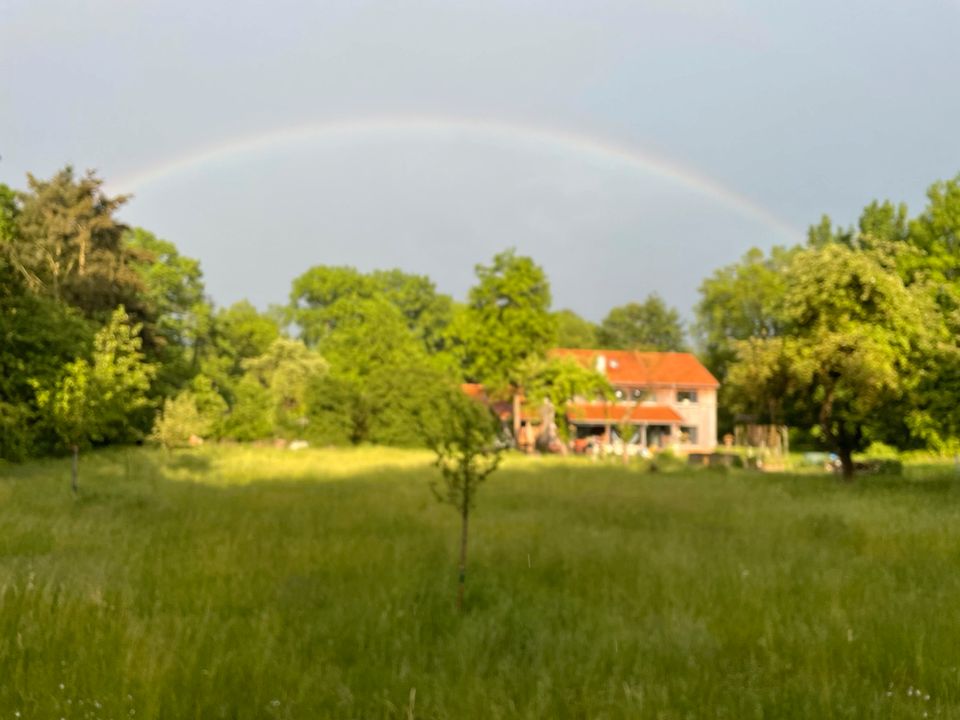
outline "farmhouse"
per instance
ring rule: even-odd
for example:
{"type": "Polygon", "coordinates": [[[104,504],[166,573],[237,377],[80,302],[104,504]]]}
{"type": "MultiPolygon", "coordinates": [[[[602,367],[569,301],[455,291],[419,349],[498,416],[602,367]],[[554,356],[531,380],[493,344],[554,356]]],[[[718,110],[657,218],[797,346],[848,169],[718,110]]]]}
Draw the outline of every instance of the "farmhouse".
{"type": "Polygon", "coordinates": [[[566,420],[571,430],[571,436],[581,440],[593,436],[601,436],[606,443],[623,433],[627,442],[647,448],[675,447],[684,451],[710,451],[716,447],[717,422],[716,418],[718,382],[693,354],[674,352],[648,352],[594,349],[553,349],[550,354],[555,357],[569,358],[604,375],[614,389],[615,400],[602,402],[591,398],[573,398],[566,408],[566,420]]]}

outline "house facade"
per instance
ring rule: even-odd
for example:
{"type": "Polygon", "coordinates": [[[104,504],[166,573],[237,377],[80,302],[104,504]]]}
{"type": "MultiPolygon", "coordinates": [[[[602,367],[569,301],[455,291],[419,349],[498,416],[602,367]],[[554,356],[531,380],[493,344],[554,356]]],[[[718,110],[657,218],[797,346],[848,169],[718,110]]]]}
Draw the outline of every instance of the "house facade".
{"type": "Polygon", "coordinates": [[[683,451],[699,452],[712,451],[717,446],[717,391],[720,383],[691,353],[558,348],[549,352],[553,357],[568,358],[605,376],[614,391],[615,399],[573,398],[566,405],[566,418],[572,437],[580,439],[599,436],[608,443],[617,438],[645,448],[658,449],[674,448],[683,451]]]}

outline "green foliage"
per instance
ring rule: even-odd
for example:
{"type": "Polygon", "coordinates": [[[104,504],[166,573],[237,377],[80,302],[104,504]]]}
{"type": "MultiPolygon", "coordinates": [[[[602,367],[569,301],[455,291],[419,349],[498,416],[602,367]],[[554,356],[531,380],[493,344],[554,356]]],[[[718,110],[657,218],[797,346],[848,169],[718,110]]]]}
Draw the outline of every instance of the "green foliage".
{"type": "Polygon", "coordinates": [[[201,319],[202,324],[210,329],[205,333],[209,338],[201,348],[199,371],[210,379],[231,404],[234,398],[233,386],[243,374],[243,361],[262,355],[280,336],[280,330],[275,319],[258,311],[253,305],[246,301],[240,301],[227,308],[221,308],[213,315],[201,319]]]}
{"type": "Polygon", "coordinates": [[[46,382],[54,378],[66,362],[89,351],[93,333],[90,324],[83,319],[76,310],[28,290],[0,255],[0,399],[16,403],[32,403],[34,395],[32,386],[28,382],[31,378],[46,382]]]}
{"type": "Polygon", "coordinates": [[[189,389],[206,430],[204,437],[219,438],[223,436],[223,426],[229,408],[223,397],[217,390],[212,380],[204,374],[198,374],[191,381],[189,389]]]}
{"type": "Polygon", "coordinates": [[[381,367],[396,367],[419,361],[425,362],[427,355],[423,347],[408,326],[399,310],[392,304],[381,298],[352,299],[343,298],[332,305],[327,311],[330,322],[329,330],[316,346],[336,374],[358,380],[366,377],[381,367]]]}
{"type": "Polygon", "coordinates": [[[435,464],[441,472],[442,483],[432,486],[438,500],[451,505],[460,513],[465,513],[473,506],[479,485],[499,466],[502,450],[498,442],[500,423],[495,414],[485,405],[469,397],[457,388],[448,386],[445,392],[437,397],[419,413],[419,425],[425,445],[435,454],[435,464]]]}
{"type": "Polygon", "coordinates": [[[643,304],[634,302],[612,309],[602,322],[597,333],[600,346],[611,349],[658,351],[685,351],[684,330],[677,309],[667,307],[663,300],[655,293],[650,295],[643,304]]]}
{"type": "Polygon", "coordinates": [[[605,376],[593,369],[586,368],[571,358],[551,357],[546,359],[531,358],[520,369],[521,386],[528,401],[534,404],[539,404],[548,398],[561,415],[568,402],[576,399],[591,402],[599,397],[612,398],[613,390],[605,376]]]}
{"type": "Polygon", "coordinates": [[[339,445],[370,442],[398,446],[422,446],[424,441],[417,421],[426,408],[434,407],[439,398],[445,398],[450,381],[445,373],[428,363],[423,364],[380,367],[362,380],[350,376],[334,375],[321,377],[312,384],[307,394],[308,435],[315,443],[339,445]]]}
{"type": "Polygon", "coordinates": [[[700,290],[701,298],[695,309],[697,319],[693,329],[702,356],[707,366],[722,383],[726,375],[727,367],[737,357],[736,342],[753,338],[775,337],[783,333],[785,322],[783,302],[788,276],[786,269],[795,250],[775,246],[767,258],[760,249],[751,249],[739,262],[719,269],[701,283],[700,290]]]}
{"type": "Polygon", "coordinates": [[[141,276],[145,289],[145,295],[155,321],[153,346],[147,356],[160,364],[156,387],[161,392],[172,393],[185,385],[195,372],[203,345],[209,341],[211,308],[204,295],[204,288],[199,261],[181,255],[173,243],[160,239],[140,227],[124,231],[123,245],[135,253],[134,267],[141,276]]]}
{"type": "Polygon", "coordinates": [[[17,223],[19,212],[16,199],[16,192],[7,185],[0,183],[0,255],[7,255],[18,235],[17,223]]]}
{"type": "Polygon", "coordinates": [[[195,436],[201,438],[208,434],[210,430],[209,425],[202,417],[197,407],[196,399],[190,391],[184,391],[175,397],[166,399],[161,412],[157,417],[150,438],[168,449],[189,446],[191,438],[195,436]]]}
{"type": "Polygon", "coordinates": [[[563,309],[553,313],[557,329],[557,346],[563,348],[573,348],[592,349],[598,347],[598,329],[595,324],[581,317],[571,310],[563,309]]]}
{"type": "Polygon", "coordinates": [[[424,351],[437,352],[443,348],[446,328],[452,316],[452,301],[448,296],[437,293],[434,283],[427,277],[405,273],[397,269],[363,274],[351,267],[315,266],[294,281],[289,306],[290,317],[300,328],[302,339],[309,345],[319,344],[335,329],[345,316],[344,308],[367,301],[389,304],[396,310],[408,329],[422,343],[424,351]]]}
{"type": "Polygon", "coordinates": [[[549,284],[545,273],[531,258],[517,255],[512,249],[496,255],[489,266],[479,265],[475,267],[478,283],[470,290],[468,306],[455,315],[451,328],[452,351],[459,360],[467,376],[495,390],[505,388],[516,381],[518,369],[529,357],[543,357],[556,340],[556,322],[550,311],[551,298],[549,284]]]}
{"type": "Polygon", "coordinates": [[[443,349],[445,342],[445,331],[452,318],[453,302],[449,296],[437,293],[435,285],[428,277],[408,274],[396,269],[385,271],[376,271],[370,275],[377,293],[397,307],[405,318],[409,328],[422,343],[428,352],[437,352],[443,349]]]}
{"type": "Polygon", "coordinates": [[[797,252],[788,269],[788,284],[783,308],[788,330],[782,338],[757,339],[739,345],[741,366],[731,369],[728,381],[732,393],[759,394],[774,403],[788,402],[793,421],[813,428],[822,440],[840,455],[846,475],[853,473],[851,455],[872,440],[885,437],[891,424],[887,410],[916,388],[915,362],[929,353],[936,339],[936,329],[930,327],[929,318],[937,314],[929,297],[918,288],[906,288],[888,256],[834,244],[797,252]]]}
{"type": "Polygon", "coordinates": [[[223,423],[223,436],[240,441],[252,441],[273,437],[276,425],[275,410],[269,390],[251,376],[244,376],[234,387],[234,400],[223,423]]]}
{"type": "Polygon", "coordinates": [[[35,440],[31,420],[30,409],[28,405],[11,403],[0,400],[0,461],[5,460],[19,462],[29,457],[33,449],[35,440]]]}
{"type": "Polygon", "coordinates": [[[318,353],[309,350],[301,341],[281,338],[274,341],[263,355],[243,361],[246,377],[258,383],[269,393],[269,407],[262,410],[271,417],[276,435],[298,435],[302,430],[306,421],[306,396],[309,385],[315,378],[326,374],[329,365],[318,353]]]}
{"type": "Polygon", "coordinates": [[[92,360],[78,359],[67,364],[59,378],[49,386],[34,380],[38,405],[49,423],[65,446],[86,446],[92,443],[121,442],[137,439],[144,411],[150,408],[147,392],[157,367],[144,361],[138,325],[132,325],[123,307],[114,311],[109,323],[94,336],[92,360]]]}
{"type": "Polygon", "coordinates": [[[727,400],[727,410],[732,413],[752,418],[752,422],[759,424],[782,425],[788,422],[787,414],[796,385],[790,354],[793,350],[793,342],[783,337],[752,338],[735,342],[733,346],[736,353],[736,361],[728,367],[724,396],[727,400]]]}
{"type": "Polygon", "coordinates": [[[46,181],[28,174],[28,192],[18,193],[17,231],[9,253],[12,263],[32,289],[78,308],[85,316],[105,321],[117,306],[124,305],[134,320],[142,324],[152,322],[150,310],[143,300],[145,284],[133,264],[134,256],[125,248],[122,237],[125,227],[113,216],[126,201],[125,197],[110,198],[101,191],[103,183],[92,171],[77,179],[69,165],[46,181]]]}
{"type": "Polygon", "coordinates": [[[920,253],[920,260],[911,267],[912,274],[921,273],[937,283],[948,283],[960,291],[960,175],[952,179],[935,183],[927,191],[928,204],[923,213],[910,224],[910,242],[920,253]]]}

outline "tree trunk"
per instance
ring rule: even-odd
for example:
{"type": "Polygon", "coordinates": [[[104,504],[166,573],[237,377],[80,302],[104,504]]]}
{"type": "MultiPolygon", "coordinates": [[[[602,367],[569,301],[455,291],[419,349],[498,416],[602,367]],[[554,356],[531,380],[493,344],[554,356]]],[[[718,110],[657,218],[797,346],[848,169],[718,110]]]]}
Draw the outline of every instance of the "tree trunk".
{"type": "Polygon", "coordinates": [[[838,453],[841,462],[842,476],[845,481],[850,482],[853,480],[854,474],[854,464],[852,458],[852,450],[848,448],[839,448],[838,453]]]}
{"type": "Polygon", "coordinates": [[[79,491],[78,484],[78,458],[79,450],[78,445],[72,445],[72,452],[71,475],[71,487],[74,495],[77,495],[79,491]]]}
{"type": "Polygon", "coordinates": [[[468,524],[469,506],[468,497],[465,498],[462,510],[462,521],[459,570],[459,580],[457,600],[457,609],[462,612],[464,603],[465,584],[468,537],[468,524]]]}

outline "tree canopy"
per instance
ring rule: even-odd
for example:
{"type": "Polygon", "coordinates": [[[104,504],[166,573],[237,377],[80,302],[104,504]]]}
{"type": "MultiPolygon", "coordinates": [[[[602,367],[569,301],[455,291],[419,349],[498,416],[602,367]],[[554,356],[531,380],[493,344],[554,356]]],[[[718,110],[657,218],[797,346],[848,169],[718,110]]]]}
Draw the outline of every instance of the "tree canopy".
{"type": "Polygon", "coordinates": [[[516,384],[518,368],[530,357],[543,356],[556,341],[556,321],[550,311],[551,293],[546,274],[531,258],[518,255],[512,249],[496,255],[490,265],[476,265],[475,270],[478,282],[470,289],[467,306],[455,316],[451,330],[453,351],[458,358],[467,377],[497,390],[516,384]]]}
{"type": "Polygon", "coordinates": [[[683,326],[677,309],[669,308],[657,294],[652,294],[642,303],[633,302],[612,309],[601,323],[597,332],[598,342],[602,347],[612,349],[655,351],[681,351],[685,349],[683,326]]]}
{"type": "MultiPolygon", "coordinates": [[[[286,306],[264,310],[244,300],[221,308],[207,295],[200,262],[182,253],[175,243],[117,218],[128,198],[109,195],[95,172],[77,173],[69,165],[45,180],[29,175],[21,191],[0,184],[0,459],[15,460],[80,446],[139,441],[152,429],[155,437],[174,447],[194,435],[216,439],[251,440],[308,438],[321,443],[423,444],[418,417],[461,382],[480,382],[495,400],[520,392],[533,402],[547,398],[560,412],[569,400],[609,395],[605,377],[549,355],[551,347],[685,350],[686,337],[681,315],[654,293],[611,310],[598,326],[568,309],[554,310],[548,276],[533,259],[508,249],[475,266],[476,280],[462,303],[439,291],[431,278],[396,268],[366,271],[347,266],[315,265],[294,279],[286,306]]],[[[903,203],[875,199],[846,227],[825,216],[810,229],[805,245],[752,250],[703,280],[690,333],[698,353],[720,381],[720,427],[729,428],[738,416],[772,424],[788,424],[841,456],[848,470],[853,452],[872,441],[943,452],[960,450],[960,180],[959,176],[931,184],[924,209],[912,217],[903,203]]]]}

